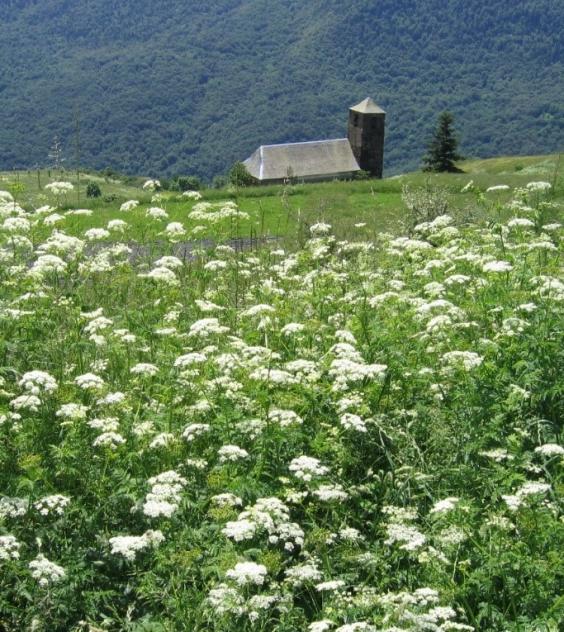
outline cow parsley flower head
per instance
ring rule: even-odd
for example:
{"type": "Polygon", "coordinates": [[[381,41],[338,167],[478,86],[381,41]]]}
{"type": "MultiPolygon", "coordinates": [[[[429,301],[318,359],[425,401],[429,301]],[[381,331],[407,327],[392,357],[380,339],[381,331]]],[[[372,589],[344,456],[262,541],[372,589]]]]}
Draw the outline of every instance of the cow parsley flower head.
{"type": "Polygon", "coordinates": [[[92,390],[99,390],[104,387],[104,380],[96,374],[91,373],[87,373],[82,375],[77,376],[74,380],[75,384],[80,388],[87,391],[92,390]]]}
{"type": "Polygon", "coordinates": [[[191,325],[188,333],[189,337],[207,338],[213,335],[220,335],[229,331],[229,327],[221,326],[217,318],[204,318],[195,322],[191,325]]]}
{"type": "Polygon", "coordinates": [[[249,457],[249,453],[245,450],[235,445],[223,445],[218,451],[220,463],[232,462],[236,462],[245,459],[249,457]]]}
{"type": "Polygon", "coordinates": [[[303,422],[302,418],[295,413],[294,411],[274,408],[269,411],[268,416],[269,420],[279,424],[282,428],[295,425],[301,425],[303,422]]]}
{"type": "Polygon", "coordinates": [[[48,373],[43,371],[35,370],[34,371],[26,372],[19,381],[19,385],[25,389],[25,390],[34,395],[39,395],[42,393],[50,393],[54,391],[58,388],[57,381],[48,373]]]}
{"type": "Polygon", "coordinates": [[[181,492],[187,483],[186,479],[173,470],[169,470],[151,478],[147,481],[151,487],[151,491],[147,495],[143,507],[143,513],[147,516],[154,518],[159,517],[171,517],[178,507],[181,499],[181,492]]]}
{"type": "Polygon", "coordinates": [[[31,228],[30,222],[26,219],[22,217],[7,217],[4,221],[1,228],[7,232],[14,233],[28,232],[31,228]]]}
{"type": "Polygon", "coordinates": [[[70,502],[70,498],[66,496],[58,494],[47,496],[35,502],[33,506],[41,515],[48,516],[53,514],[59,516],[63,515],[66,508],[70,502]]]}
{"type": "Polygon", "coordinates": [[[87,422],[87,424],[90,428],[104,432],[116,432],[119,428],[119,421],[117,417],[103,417],[99,418],[94,418],[87,422]]]}
{"type": "Polygon", "coordinates": [[[535,182],[530,182],[526,184],[526,189],[530,191],[546,191],[551,190],[552,186],[549,182],[543,181],[533,181],[535,182]]]}
{"type": "Polygon", "coordinates": [[[257,524],[253,521],[245,519],[240,519],[236,521],[229,521],[222,530],[222,534],[236,542],[240,542],[253,539],[257,530],[257,524]]]}
{"type": "Polygon", "coordinates": [[[32,266],[29,273],[33,277],[43,277],[52,274],[64,273],[67,268],[67,263],[58,256],[49,254],[39,256],[32,266]]]}
{"type": "Polygon", "coordinates": [[[220,584],[210,590],[206,601],[210,605],[213,612],[220,616],[227,614],[232,614],[238,616],[242,615],[245,610],[243,606],[244,601],[243,596],[239,593],[237,589],[230,587],[225,584],[220,584]]]}
{"type": "Polygon", "coordinates": [[[384,544],[391,545],[397,543],[401,544],[399,548],[408,551],[415,551],[426,543],[426,537],[413,526],[399,523],[391,523],[386,526],[387,532],[387,538],[384,544]]]}
{"type": "Polygon", "coordinates": [[[177,241],[181,239],[186,235],[186,231],[183,225],[179,222],[171,222],[166,226],[165,230],[165,234],[167,238],[171,241],[177,241]]]}
{"type": "Polygon", "coordinates": [[[305,327],[302,323],[287,323],[281,330],[281,335],[288,337],[300,333],[304,331],[305,327]]]}
{"type": "Polygon", "coordinates": [[[549,444],[544,444],[534,449],[535,453],[545,457],[562,456],[564,455],[564,447],[558,444],[552,443],[547,443],[549,444]]]}
{"type": "Polygon", "coordinates": [[[449,367],[453,367],[462,368],[467,371],[476,368],[482,364],[483,358],[474,352],[466,351],[453,351],[443,354],[442,359],[445,364],[449,367]]]}
{"type": "Polygon", "coordinates": [[[308,626],[308,632],[326,632],[336,625],[335,623],[326,619],[313,622],[308,626]]]}
{"type": "Polygon", "coordinates": [[[535,225],[533,221],[527,218],[514,218],[507,222],[507,226],[510,228],[521,228],[525,229],[534,228],[535,225]]]}
{"type": "Polygon", "coordinates": [[[151,279],[160,284],[170,286],[176,286],[180,284],[180,283],[174,272],[170,268],[164,267],[156,267],[147,273],[144,273],[137,275],[141,278],[146,278],[151,279]]]}
{"type": "Polygon", "coordinates": [[[148,179],[143,185],[142,189],[150,191],[154,191],[160,188],[161,184],[159,180],[155,179],[148,179]]]}
{"type": "Polygon", "coordinates": [[[128,200],[121,205],[119,210],[122,212],[128,212],[132,210],[138,206],[140,201],[136,200],[128,200]]]}
{"type": "Polygon", "coordinates": [[[32,577],[38,582],[41,587],[45,588],[52,584],[59,582],[64,578],[66,574],[64,568],[50,561],[43,555],[40,554],[35,559],[29,563],[29,567],[32,572],[32,577]]]}
{"type": "Polygon", "coordinates": [[[317,582],[322,578],[322,573],[317,567],[315,561],[311,560],[303,564],[292,567],[285,571],[285,581],[296,587],[303,585],[304,583],[317,582]]]}
{"type": "Polygon", "coordinates": [[[113,219],[108,222],[107,226],[107,230],[118,233],[124,233],[126,229],[130,226],[125,221],[118,219],[113,219]]]}
{"type": "Polygon", "coordinates": [[[30,394],[26,394],[17,397],[11,400],[9,404],[14,411],[27,410],[31,412],[37,412],[41,404],[41,400],[35,395],[30,394]]]}
{"type": "Polygon", "coordinates": [[[88,241],[96,241],[108,239],[110,237],[110,233],[107,229],[101,228],[92,228],[85,231],[84,236],[88,241]]]}
{"type": "Polygon", "coordinates": [[[21,545],[14,536],[10,535],[0,536],[0,561],[14,559],[19,559],[19,549],[21,545]]]}
{"type": "Polygon", "coordinates": [[[197,201],[202,199],[202,195],[200,192],[196,191],[188,190],[190,191],[184,191],[182,195],[182,197],[183,197],[197,201]]]}
{"type": "Polygon", "coordinates": [[[436,502],[431,509],[429,513],[432,514],[443,514],[453,510],[456,506],[459,500],[457,497],[448,497],[444,499],[436,502]]]}
{"type": "Polygon", "coordinates": [[[305,482],[309,482],[315,477],[323,476],[329,472],[329,468],[327,466],[323,466],[317,458],[303,455],[302,456],[294,458],[289,465],[289,470],[299,479],[305,482]]]}
{"type": "Polygon", "coordinates": [[[64,216],[59,214],[60,213],[52,213],[52,214],[45,216],[43,220],[44,225],[49,226],[62,222],[65,218],[64,216]]]}
{"type": "Polygon", "coordinates": [[[232,580],[237,584],[241,586],[252,584],[260,586],[264,584],[267,574],[267,570],[264,565],[251,562],[241,562],[236,564],[234,568],[227,571],[226,573],[226,577],[232,580]]]}
{"type": "Polygon", "coordinates": [[[165,448],[173,444],[177,437],[172,433],[164,432],[156,435],[152,440],[149,445],[149,449],[154,449],[165,448]]]}
{"type": "Polygon", "coordinates": [[[148,530],[141,536],[116,536],[109,539],[112,554],[120,555],[128,561],[134,561],[138,552],[149,548],[153,548],[159,545],[165,538],[160,530],[148,530]]]}
{"type": "Polygon", "coordinates": [[[74,190],[74,186],[70,182],[62,181],[55,181],[45,185],[44,189],[49,192],[57,196],[69,193],[74,190]]]}
{"type": "Polygon", "coordinates": [[[146,216],[152,219],[161,220],[169,219],[168,213],[163,209],[159,207],[149,207],[146,212],[146,216]]]}
{"type": "Polygon", "coordinates": [[[311,234],[315,236],[325,235],[329,233],[332,227],[329,223],[319,222],[310,226],[310,230],[311,234]]]}
{"type": "Polygon", "coordinates": [[[125,401],[126,397],[124,393],[118,391],[109,393],[101,399],[97,400],[97,404],[100,406],[117,406],[121,404],[125,401]]]}
{"type": "Polygon", "coordinates": [[[227,492],[226,493],[218,494],[214,496],[210,499],[213,504],[220,507],[228,506],[231,507],[242,506],[243,502],[241,498],[231,493],[227,492]]]}
{"type": "Polygon", "coordinates": [[[349,496],[347,492],[345,492],[341,485],[337,484],[331,485],[321,485],[311,493],[321,501],[326,502],[342,502],[346,500],[349,496]]]}
{"type": "Polygon", "coordinates": [[[484,264],[482,268],[484,272],[499,273],[510,272],[513,268],[512,264],[506,261],[497,261],[489,261],[484,264]]]}
{"type": "Polygon", "coordinates": [[[486,189],[486,193],[491,192],[495,192],[506,191],[510,189],[509,185],[505,185],[501,184],[503,185],[497,185],[491,186],[486,189]]]}
{"type": "Polygon", "coordinates": [[[199,423],[194,423],[187,426],[182,433],[182,437],[188,442],[192,442],[197,438],[209,432],[211,428],[209,424],[199,423]]]}
{"type": "Polygon", "coordinates": [[[147,363],[139,363],[135,365],[130,369],[131,373],[136,375],[151,376],[155,376],[159,371],[158,367],[153,364],[147,363]]]}
{"type": "Polygon", "coordinates": [[[323,592],[334,591],[342,588],[347,584],[342,580],[329,580],[316,585],[315,588],[317,592],[323,592]]]}
{"type": "Polygon", "coordinates": [[[28,499],[20,498],[0,497],[0,518],[16,518],[26,515],[28,508],[28,499]]]}
{"type": "Polygon", "coordinates": [[[357,432],[366,433],[367,431],[366,422],[359,416],[355,414],[349,413],[345,413],[340,417],[340,422],[343,428],[347,430],[353,430],[357,432]]]}
{"type": "Polygon", "coordinates": [[[125,438],[120,434],[114,431],[107,431],[99,435],[93,442],[93,447],[102,447],[107,448],[111,450],[115,450],[121,445],[125,443],[125,438]]]}

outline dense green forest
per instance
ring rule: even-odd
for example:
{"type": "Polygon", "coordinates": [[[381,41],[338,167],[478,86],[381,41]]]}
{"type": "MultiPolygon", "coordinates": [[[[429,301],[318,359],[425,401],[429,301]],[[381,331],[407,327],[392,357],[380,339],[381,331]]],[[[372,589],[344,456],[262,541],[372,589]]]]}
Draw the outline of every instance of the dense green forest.
{"type": "Polygon", "coordinates": [[[247,157],[259,144],[345,136],[347,108],[370,94],[387,112],[386,167],[387,174],[418,166],[439,111],[449,108],[454,114],[464,156],[488,156],[559,151],[564,144],[564,6],[556,0],[523,0],[515,4],[502,0],[416,0],[286,0],[215,0],[209,3],[168,0],[158,3],[151,0],[90,0],[86,3],[69,0],[3,0],[0,4],[0,169],[46,166],[55,135],[61,139],[67,166],[74,164],[77,154],[84,166],[151,175],[190,173],[207,178],[225,171],[235,160],[247,157]]]}

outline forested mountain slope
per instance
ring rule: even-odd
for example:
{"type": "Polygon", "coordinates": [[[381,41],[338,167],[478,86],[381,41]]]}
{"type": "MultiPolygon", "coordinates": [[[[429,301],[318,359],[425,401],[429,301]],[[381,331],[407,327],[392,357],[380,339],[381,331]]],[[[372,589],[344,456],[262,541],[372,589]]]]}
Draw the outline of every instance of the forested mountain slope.
{"type": "Polygon", "coordinates": [[[80,125],[80,160],[86,166],[149,174],[191,173],[206,177],[225,171],[234,160],[245,158],[258,144],[345,136],[347,108],[370,94],[388,113],[386,157],[387,173],[418,165],[438,112],[447,108],[454,112],[464,154],[481,156],[559,151],[564,145],[564,7],[557,0],[523,0],[515,4],[502,0],[416,0],[285,0],[218,0],[208,3],[179,0],[88,0],[2,0],[0,7],[0,168],[44,166],[55,135],[60,136],[68,164],[73,164],[76,120],[80,125]]]}

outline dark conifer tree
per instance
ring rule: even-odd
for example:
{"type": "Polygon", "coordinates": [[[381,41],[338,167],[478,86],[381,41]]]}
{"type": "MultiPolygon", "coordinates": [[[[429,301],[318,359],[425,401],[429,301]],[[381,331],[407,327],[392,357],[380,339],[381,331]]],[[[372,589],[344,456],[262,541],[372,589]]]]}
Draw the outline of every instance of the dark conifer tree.
{"type": "Polygon", "coordinates": [[[454,165],[454,161],[461,159],[457,152],[458,141],[453,130],[452,125],[454,119],[452,113],[444,111],[439,117],[438,123],[432,139],[429,144],[427,153],[423,160],[425,171],[442,172],[456,172],[460,170],[454,165]]]}

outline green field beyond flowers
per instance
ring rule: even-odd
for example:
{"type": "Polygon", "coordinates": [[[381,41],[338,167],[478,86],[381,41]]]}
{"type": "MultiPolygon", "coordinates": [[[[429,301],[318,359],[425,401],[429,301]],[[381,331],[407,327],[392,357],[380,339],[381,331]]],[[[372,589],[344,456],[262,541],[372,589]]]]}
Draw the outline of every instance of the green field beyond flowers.
{"type": "Polygon", "coordinates": [[[78,191],[60,183],[34,191],[35,174],[4,174],[0,187],[0,253],[0,630],[45,632],[193,632],[395,632],[436,631],[558,632],[564,618],[563,514],[564,288],[562,277],[562,186],[556,156],[467,163],[464,175],[428,177],[419,173],[389,180],[234,191],[204,191],[201,200],[100,181],[106,200],[73,200],[78,191]]]}
{"type": "Polygon", "coordinates": [[[338,238],[372,238],[376,233],[389,230],[397,232],[405,229],[405,204],[402,198],[402,189],[427,187],[442,190],[450,208],[462,217],[473,218],[476,212],[476,192],[500,185],[510,186],[510,190],[489,192],[480,205],[480,215],[495,216],[500,202],[509,200],[514,189],[536,180],[548,181],[552,186],[551,200],[564,202],[564,164],[558,155],[550,155],[466,161],[459,164],[465,173],[457,174],[412,173],[382,180],[305,184],[224,190],[206,189],[201,192],[202,201],[217,205],[216,211],[227,201],[235,202],[242,213],[237,217],[226,217],[211,225],[198,219],[190,214],[198,200],[165,191],[143,190],[144,178],[119,180],[81,173],[79,184],[73,172],[35,172],[0,173],[0,189],[12,190],[16,201],[27,210],[42,209],[42,215],[52,215],[45,228],[41,223],[33,229],[38,238],[43,239],[55,228],[82,239],[86,230],[96,228],[108,230],[110,235],[93,232],[87,239],[94,241],[139,241],[156,242],[169,237],[165,231],[167,225],[181,223],[184,231],[177,235],[177,241],[198,240],[203,236],[219,241],[268,237],[287,238],[289,247],[304,243],[310,225],[320,221],[330,221],[338,238]],[[50,181],[63,181],[73,183],[73,189],[58,195],[46,188],[50,181]],[[100,185],[102,196],[96,199],[86,198],[85,191],[88,181],[100,185]],[[120,211],[120,207],[132,199],[140,204],[126,211],[120,211]],[[149,208],[162,208],[167,214],[148,216],[149,208]],[[114,223],[108,227],[109,222],[118,219],[127,224],[114,223]],[[462,190],[472,181],[476,187],[462,190]]]}

